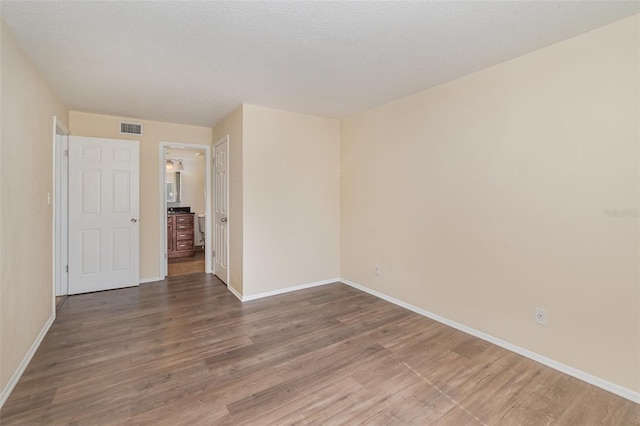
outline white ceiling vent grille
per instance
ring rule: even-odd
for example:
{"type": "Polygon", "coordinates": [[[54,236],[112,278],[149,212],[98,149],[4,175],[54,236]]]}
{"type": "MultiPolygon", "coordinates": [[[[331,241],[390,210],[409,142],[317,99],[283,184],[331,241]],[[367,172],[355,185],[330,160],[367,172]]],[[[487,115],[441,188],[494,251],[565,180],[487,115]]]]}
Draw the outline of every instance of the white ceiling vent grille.
{"type": "Polygon", "coordinates": [[[138,123],[122,122],[120,122],[120,132],[121,134],[125,134],[142,135],[142,124],[138,123]]]}

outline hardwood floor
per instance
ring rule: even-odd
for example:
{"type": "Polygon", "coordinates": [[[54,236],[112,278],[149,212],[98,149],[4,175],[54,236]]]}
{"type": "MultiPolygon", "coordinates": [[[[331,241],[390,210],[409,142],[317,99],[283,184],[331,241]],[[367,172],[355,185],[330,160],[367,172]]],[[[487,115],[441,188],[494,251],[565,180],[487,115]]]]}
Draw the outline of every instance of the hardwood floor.
{"type": "Polygon", "coordinates": [[[179,276],[205,272],[205,259],[203,251],[196,251],[195,256],[181,258],[169,259],[168,264],[168,277],[175,277],[179,276]]]}
{"type": "Polygon", "coordinates": [[[56,311],[58,311],[66,299],[67,296],[66,295],[64,296],[56,296],[56,311]]]}
{"type": "Polygon", "coordinates": [[[527,359],[342,284],[333,284],[241,304],[216,277],[201,273],[125,289],[69,297],[61,307],[58,317],[0,414],[1,425],[26,424],[254,425],[321,424],[427,425],[640,425],[640,406],[527,359]]]}

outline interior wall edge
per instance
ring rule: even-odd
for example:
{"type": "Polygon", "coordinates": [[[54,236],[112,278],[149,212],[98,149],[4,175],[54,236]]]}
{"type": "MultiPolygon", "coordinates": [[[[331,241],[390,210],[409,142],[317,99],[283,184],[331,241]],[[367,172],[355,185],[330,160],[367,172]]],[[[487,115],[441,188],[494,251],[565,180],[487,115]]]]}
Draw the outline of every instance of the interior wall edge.
{"type": "Polygon", "coordinates": [[[243,295],[240,300],[243,302],[256,300],[300,290],[331,284],[340,282],[340,278],[332,278],[328,279],[312,282],[287,287],[270,291],[253,294],[245,296],[243,295]]]}
{"type": "Polygon", "coordinates": [[[229,292],[230,292],[241,302],[243,301],[243,297],[241,293],[236,290],[235,288],[230,285],[227,285],[227,288],[229,292]]]}

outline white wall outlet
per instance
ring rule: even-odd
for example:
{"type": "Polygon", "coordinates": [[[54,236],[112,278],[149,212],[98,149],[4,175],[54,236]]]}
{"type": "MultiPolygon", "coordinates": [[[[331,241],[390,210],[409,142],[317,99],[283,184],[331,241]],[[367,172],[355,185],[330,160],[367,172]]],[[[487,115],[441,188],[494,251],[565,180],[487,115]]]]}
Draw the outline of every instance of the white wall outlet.
{"type": "Polygon", "coordinates": [[[375,266],[374,264],[374,274],[377,276],[381,275],[380,274],[380,266],[376,264],[375,266]]]}
{"type": "Polygon", "coordinates": [[[543,325],[547,325],[547,313],[545,309],[536,307],[535,310],[535,314],[534,321],[539,324],[543,325]]]}

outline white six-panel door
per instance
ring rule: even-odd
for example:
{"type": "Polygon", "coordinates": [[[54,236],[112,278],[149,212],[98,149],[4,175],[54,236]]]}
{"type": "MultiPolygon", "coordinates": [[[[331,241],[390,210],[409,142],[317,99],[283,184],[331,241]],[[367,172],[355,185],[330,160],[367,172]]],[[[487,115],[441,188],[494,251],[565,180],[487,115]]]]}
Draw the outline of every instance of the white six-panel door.
{"type": "Polygon", "coordinates": [[[69,294],[76,294],[139,285],[139,145],[136,141],[69,136],[69,294]]]}
{"type": "Polygon", "coordinates": [[[215,145],[214,150],[214,167],[215,171],[214,180],[215,189],[214,202],[215,206],[214,223],[215,275],[219,278],[226,284],[228,284],[228,190],[229,187],[228,176],[228,159],[229,145],[228,140],[226,137],[223,141],[215,145]]]}

